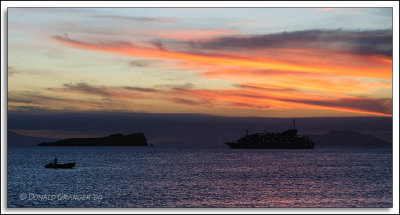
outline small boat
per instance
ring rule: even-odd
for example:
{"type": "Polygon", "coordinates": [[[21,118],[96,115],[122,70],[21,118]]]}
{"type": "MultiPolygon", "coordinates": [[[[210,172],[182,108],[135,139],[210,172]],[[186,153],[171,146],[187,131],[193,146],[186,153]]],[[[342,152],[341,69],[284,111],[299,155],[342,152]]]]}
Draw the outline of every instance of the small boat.
{"type": "Polygon", "coordinates": [[[75,163],[74,163],[58,164],[57,160],[58,162],[57,156],[54,160],[54,163],[50,163],[45,166],[45,168],[71,168],[75,167],[75,163]]]}
{"type": "Polygon", "coordinates": [[[71,168],[75,167],[75,163],[58,164],[51,163],[48,164],[44,167],[47,168],[71,168]]]}

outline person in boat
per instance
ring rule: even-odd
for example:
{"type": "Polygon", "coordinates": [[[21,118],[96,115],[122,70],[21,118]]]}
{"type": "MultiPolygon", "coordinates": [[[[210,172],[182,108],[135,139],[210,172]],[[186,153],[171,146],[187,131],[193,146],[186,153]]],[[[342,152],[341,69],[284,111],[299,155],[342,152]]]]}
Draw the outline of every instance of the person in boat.
{"type": "Polygon", "coordinates": [[[54,165],[57,165],[57,160],[58,160],[56,156],[54,160],[54,165]]]}

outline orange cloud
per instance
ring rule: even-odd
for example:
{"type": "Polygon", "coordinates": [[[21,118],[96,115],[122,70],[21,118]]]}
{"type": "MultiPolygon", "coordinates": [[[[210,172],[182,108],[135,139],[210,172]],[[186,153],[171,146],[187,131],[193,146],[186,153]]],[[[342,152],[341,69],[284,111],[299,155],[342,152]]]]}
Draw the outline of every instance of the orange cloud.
{"type": "Polygon", "coordinates": [[[190,40],[194,39],[198,40],[201,39],[207,39],[215,37],[224,36],[233,34],[237,34],[237,30],[225,29],[204,30],[192,29],[157,29],[153,30],[147,30],[149,31],[143,30],[144,32],[139,33],[138,36],[154,38],[161,39],[185,40],[190,40]]]}
{"type": "Polygon", "coordinates": [[[329,11],[337,9],[338,8],[322,8],[322,10],[327,11],[329,11]]]}
{"type": "Polygon", "coordinates": [[[348,98],[328,99],[321,97],[310,97],[310,95],[298,93],[292,96],[288,94],[283,98],[281,94],[267,93],[262,94],[253,92],[243,92],[243,90],[218,90],[214,91],[210,90],[178,90],[177,94],[186,96],[189,98],[210,99],[210,98],[226,105],[239,106],[236,104],[245,104],[249,107],[264,107],[263,108],[268,107],[271,109],[291,109],[306,108],[332,110],[357,113],[387,116],[391,116],[391,104],[383,104],[381,100],[359,98],[355,97],[348,98]]]}
{"type": "Polygon", "coordinates": [[[222,80],[228,80],[241,83],[245,81],[260,85],[266,84],[281,88],[290,88],[300,90],[310,90],[319,93],[327,94],[330,96],[345,96],[348,94],[366,94],[373,93],[376,89],[383,88],[391,88],[391,82],[389,81],[382,82],[374,81],[362,81],[344,76],[323,75],[312,73],[296,73],[284,71],[254,70],[247,70],[244,68],[234,68],[236,69],[224,70],[220,70],[216,69],[213,71],[203,73],[204,77],[222,80]]]}
{"type": "Polygon", "coordinates": [[[270,48],[268,49],[255,50],[248,54],[258,58],[257,57],[261,59],[266,58],[272,58],[282,60],[286,59],[288,61],[296,64],[309,65],[322,66],[320,67],[327,66],[335,67],[339,68],[344,67],[355,70],[360,69],[367,70],[371,67],[376,67],[381,69],[379,71],[387,73],[387,77],[392,77],[391,76],[392,57],[388,56],[378,55],[363,55],[336,50],[332,50],[320,48],[270,48]]]}
{"type": "Polygon", "coordinates": [[[267,92],[243,91],[242,89],[236,90],[197,90],[187,89],[185,90],[178,90],[175,94],[184,95],[190,98],[209,99],[213,99],[222,103],[234,105],[241,104],[238,106],[245,106],[242,104],[247,104],[248,107],[267,107],[271,109],[290,109],[307,108],[331,110],[350,112],[356,113],[377,115],[386,116],[391,116],[391,104],[388,99],[374,99],[353,97],[349,97],[330,99],[325,98],[321,96],[310,96],[309,94],[297,92],[297,93],[284,94],[267,92]]]}
{"type": "Polygon", "coordinates": [[[252,58],[228,56],[209,55],[204,55],[170,51],[162,49],[154,49],[141,47],[128,43],[121,42],[112,44],[96,44],[81,42],[60,37],[53,37],[56,41],[73,46],[74,47],[82,49],[116,53],[130,56],[143,57],[162,59],[178,60],[213,65],[222,65],[237,66],[255,69],[265,69],[282,70],[296,72],[304,72],[339,75],[347,75],[363,77],[386,78],[391,78],[391,73],[388,73],[386,68],[377,67],[367,68],[352,68],[329,65],[300,65],[272,59],[267,59],[261,60],[252,58]]]}

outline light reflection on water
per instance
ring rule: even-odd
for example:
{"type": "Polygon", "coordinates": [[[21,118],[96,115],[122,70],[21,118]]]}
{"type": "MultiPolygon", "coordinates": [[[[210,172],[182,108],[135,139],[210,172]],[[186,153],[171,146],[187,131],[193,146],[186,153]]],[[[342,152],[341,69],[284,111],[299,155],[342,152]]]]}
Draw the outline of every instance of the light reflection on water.
{"type": "Polygon", "coordinates": [[[357,149],[335,148],[317,148],[310,150],[242,150],[220,149],[187,149],[146,147],[27,147],[25,148],[8,148],[8,207],[185,207],[360,207],[392,207],[392,148],[357,149]],[[48,195],[92,195],[90,199],[78,200],[41,200],[29,199],[33,194],[48,195]],[[59,163],[77,162],[75,169],[45,169],[44,165],[52,161],[55,155],[59,158],[59,163]],[[28,194],[27,199],[21,200],[22,193],[28,194]],[[92,196],[102,196],[101,200],[94,200],[92,196]]]}

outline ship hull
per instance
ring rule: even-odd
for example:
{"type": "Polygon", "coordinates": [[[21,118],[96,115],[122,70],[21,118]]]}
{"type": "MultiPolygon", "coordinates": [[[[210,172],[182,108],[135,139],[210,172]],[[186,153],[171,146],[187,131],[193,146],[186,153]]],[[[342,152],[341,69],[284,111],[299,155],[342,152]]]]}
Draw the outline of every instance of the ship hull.
{"type": "Polygon", "coordinates": [[[311,149],[315,147],[313,146],[289,146],[271,145],[251,145],[243,144],[229,143],[225,143],[232,149],[311,149]]]}
{"type": "Polygon", "coordinates": [[[49,164],[48,164],[44,167],[47,168],[54,168],[69,169],[75,167],[75,163],[58,164],[55,164],[57,165],[51,163],[49,164]]]}
{"type": "Polygon", "coordinates": [[[292,129],[279,133],[258,133],[250,135],[247,135],[234,142],[228,142],[226,143],[230,148],[235,149],[310,149],[314,148],[314,144],[308,137],[302,136],[297,136],[297,129],[292,129]]]}

